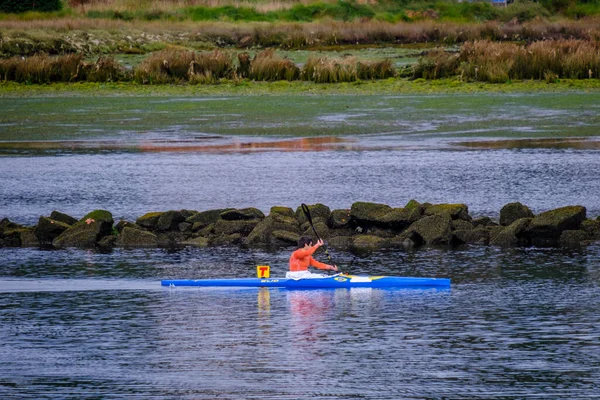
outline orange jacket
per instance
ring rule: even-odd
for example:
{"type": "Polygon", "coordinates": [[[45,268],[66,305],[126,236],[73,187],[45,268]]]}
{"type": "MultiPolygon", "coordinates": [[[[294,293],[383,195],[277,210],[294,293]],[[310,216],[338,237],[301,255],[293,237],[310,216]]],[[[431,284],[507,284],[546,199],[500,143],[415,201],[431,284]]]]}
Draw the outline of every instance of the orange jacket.
{"type": "Polygon", "coordinates": [[[290,271],[296,272],[297,271],[304,271],[308,270],[308,266],[312,266],[319,269],[326,270],[332,269],[330,265],[316,261],[311,255],[317,250],[318,246],[312,246],[307,249],[303,248],[297,250],[293,252],[290,258],[289,263],[290,271]]]}

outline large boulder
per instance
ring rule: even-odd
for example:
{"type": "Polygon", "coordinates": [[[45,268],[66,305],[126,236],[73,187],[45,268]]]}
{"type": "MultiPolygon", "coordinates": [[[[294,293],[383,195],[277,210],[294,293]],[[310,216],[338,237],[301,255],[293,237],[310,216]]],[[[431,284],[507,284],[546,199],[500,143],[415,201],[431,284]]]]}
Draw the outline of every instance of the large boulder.
{"type": "Polygon", "coordinates": [[[171,210],[161,214],[156,224],[156,229],[159,231],[166,231],[177,230],[179,229],[178,225],[186,220],[184,214],[180,211],[175,211],[171,210]]]}
{"type": "MultiPolygon", "coordinates": [[[[326,223],[319,220],[318,222],[314,223],[314,229],[318,234],[319,237],[324,240],[328,240],[330,235],[330,231],[326,223]]],[[[301,236],[311,237],[314,244],[318,239],[314,232],[312,227],[308,226],[301,236]]]]}
{"type": "Polygon", "coordinates": [[[464,204],[436,204],[434,205],[429,205],[425,208],[424,213],[425,216],[430,216],[442,214],[446,214],[450,215],[452,219],[459,219],[471,222],[472,219],[468,212],[468,206],[464,204]]]}
{"type": "Polygon", "coordinates": [[[156,235],[148,231],[142,230],[137,229],[133,227],[127,226],[123,228],[121,235],[117,239],[116,245],[120,247],[158,247],[158,239],[156,235]]]}
{"type": "Polygon", "coordinates": [[[360,226],[371,226],[380,224],[383,216],[392,211],[392,207],[388,205],[384,204],[368,202],[356,202],[351,205],[350,215],[353,221],[360,226]]]}
{"type": "MultiPolygon", "coordinates": [[[[289,214],[271,213],[270,215],[258,223],[250,233],[247,238],[246,242],[250,245],[265,245],[273,242],[272,237],[275,231],[286,232],[290,233],[285,235],[281,234],[279,236],[292,237],[298,237],[299,239],[300,230],[298,223],[294,216],[289,216],[289,214]]],[[[284,237],[283,242],[287,241],[284,237]]]]}
{"type": "Polygon", "coordinates": [[[534,217],[529,228],[529,233],[532,239],[534,245],[544,246],[547,245],[556,245],[562,232],[568,230],[579,230],[582,224],[586,219],[586,208],[582,206],[567,206],[542,213],[534,217]]]}
{"type": "Polygon", "coordinates": [[[75,224],[53,240],[52,245],[57,248],[72,247],[82,247],[84,248],[95,247],[97,242],[104,236],[111,234],[114,221],[111,213],[104,210],[95,210],[85,216],[75,224]]]}
{"type": "Polygon", "coordinates": [[[129,227],[140,230],[144,230],[144,228],[136,224],[136,223],[124,220],[121,219],[115,226],[116,231],[117,231],[120,235],[125,227],[129,227]]]}
{"type": "Polygon", "coordinates": [[[353,237],[349,236],[336,236],[331,238],[328,242],[328,246],[335,249],[342,250],[349,250],[351,247],[353,243],[353,237]]]}
{"type": "Polygon", "coordinates": [[[463,229],[456,230],[452,233],[454,238],[453,241],[458,244],[462,243],[471,244],[485,245],[489,243],[489,232],[485,229],[481,227],[477,227],[479,228],[463,229]]]}
{"type": "Polygon", "coordinates": [[[491,239],[489,244],[502,247],[525,246],[530,245],[529,228],[533,218],[522,218],[515,221],[510,225],[506,227],[500,232],[491,239]]]}
{"type": "Polygon", "coordinates": [[[386,244],[386,240],[380,237],[371,235],[358,235],[353,238],[352,247],[354,251],[362,252],[378,250],[386,244]]]}
{"type": "Polygon", "coordinates": [[[260,219],[254,219],[250,220],[219,220],[215,223],[214,228],[214,234],[218,236],[221,235],[226,235],[239,234],[243,236],[248,236],[252,231],[261,221],[260,219]]]}
{"type": "Polygon", "coordinates": [[[332,211],[328,220],[328,227],[335,229],[344,228],[348,226],[350,222],[351,217],[350,210],[346,209],[340,209],[332,211]]]}
{"type": "Polygon", "coordinates": [[[584,220],[581,225],[581,229],[585,231],[587,233],[591,240],[600,240],[600,220],[584,220]]]}
{"type": "Polygon", "coordinates": [[[51,244],[53,240],[66,231],[72,226],[63,222],[42,216],[41,216],[35,229],[35,233],[37,237],[41,244],[51,244]]]}
{"type": "Polygon", "coordinates": [[[160,218],[163,213],[164,212],[149,212],[151,213],[147,213],[140,217],[136,220],[136,224],[146,229],[152,230],[156,229],[156,227],[160,218]]]}
{"type": "Polygon", "coordinates": [[[55,210],[51,213],[49,218],[56,221],[62,222],[70,226],[74,225],[78,220],[75,218],[71,216],[61,212],[55,210]]]}
{"type": "Polygon", "coordinates": [[[472,223],[473,227],[478,227],[495,226],[497,225],[490,217],[484,216],[474,219],[473,219],[472,223]]]}
{"type": "Polygon", "coordinates": [[[559,245],[562,247],[579,247],[583,244],[590,239],[590,238],[587,232],[583,230],[566,230],[561,233],[559,240],[559,245]]]}
{"type": "Polygon", "coordinates": [[[533,212],[526,206],[518,202],[515,202],[504,205],[500,211],[500,216],[499,221],[500,225],[507,226],[511,224],[515,221],[522,218],[533,218],[534,216],[533,212]]]}
{"type": "Polygon", "coordinates": [[[192,224],[192,231],[196,232],[207,227],[212,224],[214,224],[219,220],[222,213],[233,209],[229,208],[224,209],[216,209],[199,212],[187,218],[185,222],[192,224]]]}
{"type": "Polygon", "coordinates": [[[255,208],[245,208],[243,209],[234,209],[225,211],[220,215],[222,220],[229,221],[252,220],[260,220],[266,218],[263,212],[255,208]]]}
{"type": "MultiPolygon", "coordinates": [[[[307,205],[312,219],[313,223],[322,222],[326,223],[328,222],[331,211],[329,207],[319,203],[313,205],[307,205]]],[[[308,221],[305,214],[301,206],[296,209],[295,215],[300,225],[306,229],[305,223],[308,221]]]]}
{"type": "Polygon", "coordinates": [[[0,247],[20,247],[22,243],[21,240],[21,235],[19,231],[20,227],[16,229],[6,229],[0,232],[0,247]]]}
{"type": "Polygon", "coordinates": [[[278,244],[287,245],[296,245],[301,236],[298,233],[290,231],[284,230],[274,230],[272,233],[271,244],[278,245],[278,244]]]}
{"type": "Polygon", "coordinates": [[[452,221],[451,214],[447,213],[441,213],[422,218],[411,225],[405,233],[407,237],[414,234],[418,236],[410,239],[416,243],[423,242],[427,244],[448,244],[451,240],[451,226],[452,221]]]}
{"type": "Polygon", "coordinates": [[[273,215],[276,214],[295,219],[295,214],[293,209],[289,207],[281,206],[275,206],[271,207],[269,215],[273,215]]]}

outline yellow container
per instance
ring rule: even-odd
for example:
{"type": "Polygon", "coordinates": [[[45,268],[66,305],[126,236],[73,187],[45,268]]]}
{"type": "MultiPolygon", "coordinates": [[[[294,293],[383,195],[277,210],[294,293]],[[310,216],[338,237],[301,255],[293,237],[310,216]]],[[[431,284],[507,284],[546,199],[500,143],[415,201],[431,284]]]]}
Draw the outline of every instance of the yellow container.
{"type": "Polygon", "coordinates": [[[262,265],[264,266],[257,266],[257,274],[258,278],[269,278],[270,276],[270,266],[266,265],[262,265]]]}

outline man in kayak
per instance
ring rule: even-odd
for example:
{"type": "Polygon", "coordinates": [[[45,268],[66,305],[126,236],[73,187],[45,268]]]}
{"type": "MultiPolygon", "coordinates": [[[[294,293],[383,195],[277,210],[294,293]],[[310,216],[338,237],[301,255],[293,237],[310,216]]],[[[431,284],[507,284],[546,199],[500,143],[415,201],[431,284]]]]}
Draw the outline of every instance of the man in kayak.
{"type": "Polygon", "coordinates": [[[318,269],[325,270],[338,271],[337,266],[322,263],[315,260],[312,256],[315,251],[325,243],[320,238],[317,243],[313,246],[311,237],[303,236],[298,242],[298,249],[292,253],[289,263],[290,270],[286,274],[286,278],[291,279],[322,278],[328,277],[328,275],[311,273],[308,269],[309,265],[318,269]]]}

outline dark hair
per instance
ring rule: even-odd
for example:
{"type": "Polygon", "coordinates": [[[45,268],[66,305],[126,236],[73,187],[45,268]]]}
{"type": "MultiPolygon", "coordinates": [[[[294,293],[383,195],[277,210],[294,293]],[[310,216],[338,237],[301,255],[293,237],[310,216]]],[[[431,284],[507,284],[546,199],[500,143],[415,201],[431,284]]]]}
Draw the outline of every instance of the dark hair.
{"type": "Polygon", "coordinates": [[[298,248],[302,248],[307,244],[311,244],[313,240],[311,237],[307,236],[302,236],[298,241],[298,248]]]}

